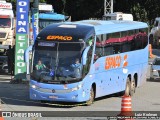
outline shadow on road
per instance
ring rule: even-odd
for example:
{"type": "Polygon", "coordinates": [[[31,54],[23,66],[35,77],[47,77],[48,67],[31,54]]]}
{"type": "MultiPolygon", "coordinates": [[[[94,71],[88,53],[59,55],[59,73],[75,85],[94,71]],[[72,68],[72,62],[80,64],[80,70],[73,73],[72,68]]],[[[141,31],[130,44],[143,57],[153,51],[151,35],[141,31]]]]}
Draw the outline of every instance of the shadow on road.
{"type": "Polygon", "coordinates": [[[57,108],[68,108],[75,107],[79,105],[83,105],[85,103],[72,103],[64,102],[66,103],[62,102],[48,102],[48,103],[45,101],[34,101],[30,100],[29,95],[29,84],[21,84],[23,83],[17,84],[12,84],[9,82],[5,82],[0,79],[0,98],[2,102],[2,104],[6,104],[6,106],[9,105],[24,106],[47,107],[54,108],[52,107],[57,108]]]}
{"type": "MultiPolygon", "coordinates": [[[[0,82],[0,97],[2,101],[2,104],[10,105],[23,106],[31,106],[54,108],[71,108],[79,106],[87,106],[84,102],[80,103],[61,102],[54,102],[38,101],[34,101],[30,100],[29,95],[29,84],[11,84],[8,82],[0,82]]],[[[99,101],[105,99],[113,97],[117,97],[117,94],[112,94],[114,95],[110,95],[96,99],[95,101],[99,101]]]]}
{"type": "Polygon", "coordinates": [[[147,79],[147,82],[160,82],[160,79],[147,79]]]}
{"type": "MultiPolygon", "coordinates": [[[[12,76],[8,75],[1,74],[0,77],[0,99],[2,100],[2,104],[10,105],[21,106],[32,106],[54,108],[70,108],[78,106],[87,106],[86,103],[82,102],[83,103],[78,103],[62,102],[54,102],[38,101],[34,101],[30,100],[29,95],[29,83],[14,83],[14,84],[10,82],[12,76]]],[[[113,94],[111,95],[110,95],[96,99],[95,101],[99,101],[105,99],[113,97],[121,97],[117,94],[113,94]]]]}

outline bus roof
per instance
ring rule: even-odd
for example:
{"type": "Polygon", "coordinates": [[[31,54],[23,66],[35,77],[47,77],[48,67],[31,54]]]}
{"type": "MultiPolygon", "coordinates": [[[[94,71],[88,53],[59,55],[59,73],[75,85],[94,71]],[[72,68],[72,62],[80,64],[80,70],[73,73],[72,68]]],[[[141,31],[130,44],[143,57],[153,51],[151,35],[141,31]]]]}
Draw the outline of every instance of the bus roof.
{"type": "Polygon", "coordinates": [[[129,30],[134,29],[145,28],[149,26],[146,23],[137,21],[131,21],[111,20],[106,21],[104,20],[81,20],[83,21],[78,21],[74,23],[81,24],[90,25],[94,26],[96,34],[96,35],[103,34],[111,33],[116,32],[129,30]]]}
{"type": "Polygon", "coordinates": [[[56,24],[52,24],[43,29],[39,34],[37,38],[40,40],[44,40],[48,37],[46,36],[54,35],[67,36],[69,35],[75,37],[75,39],[82,39],[84,40],[93,33],[94,30],[96,34],[97,35],[111,33],[122,31],[130,30],[135,29],[143,28],[147,28],[148,26],[147,24],[143,22],[133,21],[124,21],[112,20],[108,21],[100,20],[81,20],[83,21],[71,22],[65,22],[56,24]]]}
{"type": "MultiPolygon", "coordinates": [[[[61,23],[57,23],[51,24],[46,27],[38,34],[37,39],[38,40],[53,40],[51,39],[47,39],[47,37],[62,37],[60,38],[66,37],[70,37],[70,35],[73,39],[69,42],[79,42],[79,40],[85,40],[89,38],[94,32],[94,28],[93,26],[83,25],[74,24],[71,22],[65,22],[61,23]]],[[[62,40],[59,41],[63,41],[68,42],[64,40],[66,39],[62,40]]],[[[55,39],[54,41],[56,41],[55,39]]]]}

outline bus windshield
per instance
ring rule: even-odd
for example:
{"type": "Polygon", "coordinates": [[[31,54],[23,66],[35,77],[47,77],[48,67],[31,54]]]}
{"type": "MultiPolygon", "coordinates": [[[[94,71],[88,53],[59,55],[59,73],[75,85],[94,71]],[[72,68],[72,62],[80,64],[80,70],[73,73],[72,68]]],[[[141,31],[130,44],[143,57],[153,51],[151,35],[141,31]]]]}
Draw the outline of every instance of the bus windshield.
{"type": "Polygon", "coordinates": [[[76,81],[81,79],[81,71],[82,67],[81,62],[81,55],[84,48],[84,43],[82,42],[69,43],[61,42],[37,42],[37,44],[35,46],[34,56],[33,61],[33,65],[32,69],[31,78],[32,78],[39,82],[49,83],[53,83],[57,82],[62,83],[67,83],[70,81],[76,81]],[[41,61],[41,65],[39,65],[39,61],[41,61]]]}

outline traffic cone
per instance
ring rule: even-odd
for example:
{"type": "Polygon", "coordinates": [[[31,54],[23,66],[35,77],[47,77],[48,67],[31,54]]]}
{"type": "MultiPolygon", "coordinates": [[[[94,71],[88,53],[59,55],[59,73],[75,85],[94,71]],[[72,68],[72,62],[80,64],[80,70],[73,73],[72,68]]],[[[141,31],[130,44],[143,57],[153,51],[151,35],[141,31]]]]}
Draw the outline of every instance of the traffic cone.
{"type": "Polygon", "coordinates": [[[152,58],[153,58],[152,50],[152,46],[153,45],[149,44],[149,57],[152,58]]]}
{"type": "Polygon", "coordinates": [[[4,118],[2,116],[2,112],[1,111],[2,111],[1,107],[2,108],[1,104],[1,100],[0,98],[0,120],[4,120],[4,118]]]}
{"type": "Polygon", "coordinates": [[[131,96],[122,96],[121,109],[121,113],[117,116],[123,116],[121,117],[125,119],[120,119],[123,120],[135,120],[131,118],[134,116],[132,112],[131,100],[131,96]],[[125,116],[126,118],[124,118],[125,116]]]}

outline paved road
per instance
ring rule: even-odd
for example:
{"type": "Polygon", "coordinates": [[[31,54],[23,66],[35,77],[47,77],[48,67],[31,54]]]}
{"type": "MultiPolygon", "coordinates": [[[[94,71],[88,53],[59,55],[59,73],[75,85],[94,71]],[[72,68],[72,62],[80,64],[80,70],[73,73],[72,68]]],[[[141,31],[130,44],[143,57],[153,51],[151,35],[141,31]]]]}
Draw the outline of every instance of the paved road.
{"type": "MultiPolygon", "coordinates": [[[[2,111],[100,111],[98,112],[107,111],[120,111],[121,109],[121,97],[114,96],[114,95],[101,98],[97,99],[96,100],[94,104],[90,106],[84,106],[68,107],[42,104],[39,102],[37,102],[29,100],[29,94],[28,89],[29,91],[29,85],[27,84],[10,84],[8,80],[10,79],[10,76],[8,76],[0,75],[0,96],[2,100],[3,104],[2,105],[2,111]]],[[[154,81],[149,81],[149,80],[141,87],[136,89],[136,92],[132,98],[132,110],[135,111],[160,111],[160,92],[159,94],[160,88],[160,80],[154,81]]]]}

